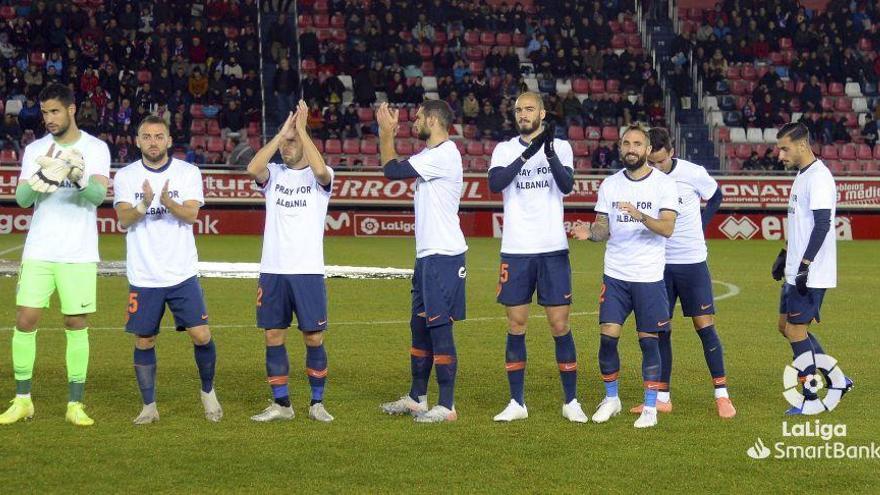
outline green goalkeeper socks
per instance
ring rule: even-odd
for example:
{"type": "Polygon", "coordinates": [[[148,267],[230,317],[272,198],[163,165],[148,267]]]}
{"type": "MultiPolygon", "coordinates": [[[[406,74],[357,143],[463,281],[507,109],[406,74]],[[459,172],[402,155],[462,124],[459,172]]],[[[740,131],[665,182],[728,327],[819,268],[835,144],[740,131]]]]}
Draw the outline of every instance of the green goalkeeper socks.
{"type": "Polygon", "coordinates": [[[15,327],[12,340],[12,347],[14,374],[16,382],[16,394],[21,395],[30,394],[31,388],[31,383],[36,353],[36,337],[37,331],[27,332],[22,332],[15,327]]]}
{"type": "Polygon", "coordinates": [[[69,387],[69,402],[82,402],[88,366],[89,354],[88,328],[78,330],[65,330],[67,340],[66,359],[69,387]]]}

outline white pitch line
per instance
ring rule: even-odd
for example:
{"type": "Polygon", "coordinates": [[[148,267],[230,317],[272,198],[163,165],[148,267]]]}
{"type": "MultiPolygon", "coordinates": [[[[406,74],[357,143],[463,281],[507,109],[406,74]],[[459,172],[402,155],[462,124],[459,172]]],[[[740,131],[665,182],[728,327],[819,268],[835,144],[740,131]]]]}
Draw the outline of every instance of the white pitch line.
{"type": "MultiPolygon", "coordinates": [[[[357,321],[329,322],[329,327],[344,326],[364,326],[387,325],[396,325],[409,324],[409,320],[375,320],[371,321],[357,321]]],[[[726,293],[715,297],[716,302],[717,301],[737,296],[741,291],[739,287],[731,283],[721,281],[713,280],[713,283],[721,285],[727,289],[726,293]]],[[[494,321],[507,320],[506,316],[492,316],[490,317],[477,317],[469,318],[459,323],[494,321]]],[[[209,327],[217,329],[256,328],[256,324],[245,324],[213,325],[209,327]]],[[[569,316],[582,316],[597,315],[599,311],[585,311],[581,312],[572,312],[569,316]]],[[[90,327],[90,329],[101,331],[122,329],[123,325],[116,327],[90,327]]],[[[7,331],[12,330],[12,327],[0,327],[0,331],[7,331]]],[[[174,327],[162,327],[163,330],[167,330],[174,329],[174,327]]],[[[536,317],[547,317],[543,314],[537,314],[536,317]]],[[[61,328],[45,328],[56,330],[61,328]]]]}
{"type": "Polygon", "coordinates": [[[0,256],[16,251],[23,248],[25,244],[21,244],[21,245],[16,246],[0,251],[0,256]]]}

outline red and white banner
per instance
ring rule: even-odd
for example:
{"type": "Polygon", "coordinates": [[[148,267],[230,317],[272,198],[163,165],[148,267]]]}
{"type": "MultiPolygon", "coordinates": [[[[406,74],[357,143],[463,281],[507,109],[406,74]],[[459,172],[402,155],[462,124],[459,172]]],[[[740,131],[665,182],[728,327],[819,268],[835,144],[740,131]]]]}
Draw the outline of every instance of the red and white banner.
{"type": "MultiPolygon", "coordinates": [[[[325,234],[334,236],[389,237],[414,236],[414,213],[389,211],[369,212],[349,210],[329,211],[325,223],[325,234]]],[[[750,239],[781,240],[785,238],[787,223],[787,216],[779,214],[754,214],[720,213],[714,217],[706,236],[712,239],[750,239]]],[[[265,212],[260,209],[243,210],[239,209],[222,209],[207,207],[202,209],[193,230],[199,235],[262,235],[265,212]]],[[[880,239],[880,215],[867,213],[855,213],[836,216],[835,229],[839,240],[857,240],[880,239]]],[[[462,230],[467,237],[500,237],[503,230],[503,213],[488,211],[468,211],[459,214],[462,230]]],[[[32,210],[13,207],[0,207],[0,234],[26,233],[30,225],[32,210]]],[[[98,221],[99,231],[104,234],[122,233],[126,231],[120,226],[113,209],[104,207],[98,209],[98,221]]],[[[591,222],[596,218],[592,212],[567,213],[564,218],[566,231],[577,221],[591,222]]]]}
{"type": "MultiPolygon", "coordinates": [[[[338,172],[331,205],[335,207],[358,206],[374,206],[412,208],[415,181],[390,181],[378,172],[338,172]]],[[[786,210],[793,177],[771,177],[721,176],[716,178],[724,195],[723,209],[786,210]]],[[[227,171],[203,170],[204,195],[208,204],[262,204],[263,197],[253,181],[245,174],[227,171]]],[[[837,177],[838,199],[837,211],[856,210],[880,210],[880,177],[837,177]]],[[[490,192],[486,174],[465,174],[461,205],[465,208],[483,208],[500,207],[502,195],[490,192]]],[[[567,208],[592,208],[595,204],[599,187],[605,176],[595,175],[585,176],[577,175],[573,192],[564,200],[567,208]]],[[[0,168],[0,200],[13,200],[19,172],[17,168],[0,168]]]]}

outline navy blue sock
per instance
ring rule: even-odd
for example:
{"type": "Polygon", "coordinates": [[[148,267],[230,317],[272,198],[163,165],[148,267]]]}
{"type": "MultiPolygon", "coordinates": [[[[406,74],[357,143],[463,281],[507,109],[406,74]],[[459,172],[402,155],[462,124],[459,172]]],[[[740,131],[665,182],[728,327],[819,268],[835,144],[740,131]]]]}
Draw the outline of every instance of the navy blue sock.
{"type": "Polygon", "coordinates": [[[599,362],[600,370],[606,391],[606,397],[618,397],[618,378],[620,366],[619,354],[617,348],[619,338],[600,334],[599,362]]]}
{"type": "Polygon", "coordinates": [[[658,343],[661,362],[660,379],[659,377],[660,386],[659,391],[666,392],[670,390],[672,367],[672,356],[671,333],[671,328],[667,331],[658,333],[658,343]]]}
{"type": "Polygon", "coordinates": [[[439,404],[449,409],[454,409],[454,392],[457,367],[457,359],[451,323],[446,323],[442,325],[430,328],[430,332],[434,354],[433,359],[439,391],[439,404]]]}
{"type": "Polygon", "coordinates": [[[266,370],[268,381],[271,387],[274,401],[278,404],[288,408],[290,404],[288,388],[289,361],[285,345],[284,344],[276,346],[266,346],[266,370]]]}
{"type": "Polygon", "coordinates": [[[560,373],[560,377],[565,397],[565,403],[567,404],[575,399],[577,391],[577,361],[575,345],[571,331],[563,335],[554,337],[556,358],[560,373]]]}
{"type": "Polygon", "coordinates": [[[508,333],[507,337],[505,361],[510,390],[510,394],[512,399],[517,401],[520,405],[524,405],[524,376],[527,358],[526,350],[525,335],[516,335],[508,333]]]}
{"type": "Polygon", "coordinates": [[[711,375],[715,389],[727,387],[723,352],[723,347],[713,324],[696,331],[701,340],[705,359],[711,375]]]}
{"type": "Polygon", "coordinates": [[[327,355],[323,344],[314,347],[306,346],[306,361],[307,373],[311,390],[311,404],[322,402],[326,380],[328,363],[327,355]]]}
{"type": "Polygon", "coordinates": [[[419,401],[419,397],[427,395],[428,384],[433,362],[433,349],[431,341],[431,336],[426,326],[426,319],[417,315],[412,315],[410,324],[412,343],[410,351],[411,359],[411,363],[412,383],[409,395],[414,401],[419,401]]]}
{"type": "Polygon", "coordinates": [[[818,340],[814,334],[808,332],[808,337],[812,345],[813,352],[816,354],[825,354],[824,350],[818,340]]]}
{"type": "Polygon", "coordinates": [[[147,405],[155,402],[155,385],[157,362],[155,348],[145,349],[141,349],[135,348],[133,356],[135,374],[142,397],[143,404],[147,405]]]}
{"type": "MultiPolygon", "coordinates": [[[[812,341],[808,338],[798,342],[790,342],[793,353],[795,359],[802,354],[806,352],[814,353],[812,341]]],[[[807,375],[811,375],[815,373],[815,361],[813,357],[813,360],[803,371],[799,371],[798,376],[801,383],[804,383],[807,375]]],[[[815,394],[804,389],[803,393],[806,399],[810,400],[818,398],[815,394]]]]}
{"type": "Polygon", "coordinates": [[[201,345],[194,345],[194,356],[198,369],[201,382],[202,391],[206,393],[210,392],[213,388],[213,383],[215,374],[216,360],[216,347],[212,338],[207,344],[201,345]]]}
{"type": "Polygon", "coordinates": [[[645,390],[644,397],[644,403],[645,407],[656,407],[656,399],[658,390],[660,385],[659,380],[661,373],[661,360],[659,348],[659,339],[651,337],[642,337],[638,340],[642,351],[642,373],[645,390]]]}

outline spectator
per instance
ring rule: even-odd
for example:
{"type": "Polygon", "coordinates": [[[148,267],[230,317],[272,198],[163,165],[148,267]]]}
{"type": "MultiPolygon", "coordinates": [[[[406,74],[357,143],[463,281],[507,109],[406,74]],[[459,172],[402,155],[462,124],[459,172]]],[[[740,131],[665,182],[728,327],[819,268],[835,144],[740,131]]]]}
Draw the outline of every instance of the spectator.
{"type": "Polygon", "coordinates": [[[0,149],[5,149],[9,146],[17,152],[15,153],[20,153],[20,147],[19,143],[23,134],[22,128],[17,121],[15,116],[11,114],[6,114],[0,124],[0,149]]]}
{"type": "Polygon", "coordinates": [[[821,108],[821,89],[818,83],[818,77],[814,76],[810,77],[810,81],[803,88],[799,96],[802,105],[810,111],[819,111],[821,108]]]}
{"type": "Polygon", "coordinates": [[[200,145],[196,145],[195,149],[189,149],[185,156],[185,161],[186,161],[192,164],[199,165],[204,164],[206,161],[204,152],[204,148],[200,145]]]}
{"type": "Polygon", "coordinates": [[[201,101],[207,92],[209,83],[206,77],[202,73],[200,68],[196,67],[193,71],[189,78],[188,85],[188,91],[195,101],[201,101]]]}
{"type": "Polygon", "coordinates": [[[18,116],[19,124],[23,130],[30,130],[36,132],[42,128],[42,121],[40,108],[35,101],[34,96],[29,95],[26,100],[18,116]]]}
{"type": "Polygon", "coordinates": [[[604,144],[602,144],[593,151],[591,158],[593,168],[602,169],[608,169],[612,168],[612,151],[604,144]]]}
{"type": "Polygon", "coordinates": [[[480,111],[480,105],[473,92],[469,92],[462,103],[462,111],[464,118],[464,122],[467,124],[474,124],[480,111]]]}
{"type": "Polygon", "coordinates": [[[287,54],[288,48],[294,46],[295,42],[294,38],[295,26],[290,25],[286,14],[281,13],[274,24],[269,28],[270,53],[273,60],[277,62],[283,59],[287,58],[287,54]]]}
{"type": "Polygon", "coordinates": [[[743,162],[742,166],[742,170],[753,171],[761,170],[763,167],[761,158],[759,159],[757,151],[752,151],[750,156],[747,160],[743,162]]]}
{"type": "Polygon", "coordinates": [[[242,136],[235,133],[231,133],[228,135],[232,142],[233,148],[227,159],[227,165],[234,169],[240,170],[244,170],[256,154],[256,152],[251,146],[246,139],[242,136]]]}
{"type": "Polygon", "coordinates": [[[491,102],[487,100],[483,104],[482,108],[479,114],[476,118],[476,125],[484,140],[499,140],[500,136],[500,130],[503,120],[500,115],[496,112],[491,102]]]}
{"type": "Polygon", "coordinates": [[[878,140],[878,134],[880,134],[880,129],[878,129],[878,124],[873,115],[869,114],[868,113],[866,121],[861,131],[861,134],[865,140],[865,143],[872,147],[874,147],[878,140]]]}
{"type": "Polygon", "coordinates": [[[238,134],[245,142],[247,138],[247,130],[243,112],[241,109],[237,100],[230,100],[227,105],[219,115],[219,124],[221,128],[221,138],[225,140],[228,134],[233,133],[238,134]]]}

